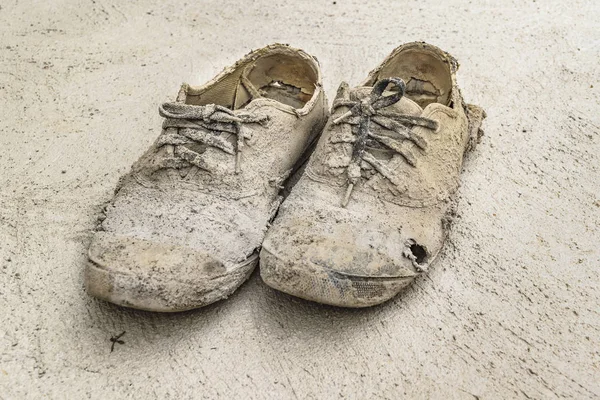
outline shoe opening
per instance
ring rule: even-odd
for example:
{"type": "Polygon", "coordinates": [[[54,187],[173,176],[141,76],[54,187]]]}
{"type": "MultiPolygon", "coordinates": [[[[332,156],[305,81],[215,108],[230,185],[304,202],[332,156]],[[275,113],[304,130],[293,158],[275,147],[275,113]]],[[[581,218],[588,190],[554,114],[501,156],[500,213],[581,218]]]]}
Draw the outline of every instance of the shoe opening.
{"type": "Polygon", "coordinates": [[[196,105],[217,104],[232,109],[242,108],[256,98],[269,98],[297,109],[301,108],[312,99],[319,81],[318,65],[314,59],[292,48],[280,46],[274,46],[257,51],[255,57],[247,56],[235,65],[233,70],[220,79],[204,87],[195,89],[189,87],[186,98],[186,103],[196,105]]]}
{"type": "Polygon", "coordinates": [[[432,103],[438,103],[449,106],[451,102],[452,78],[450,61],[446,55],[440,50],[431,46],[431,48],[417,45],[400,50],[381,67],[373,84],[382,79],[392,77],[400,77],[406,84],[405,96],[412,100],[423,108],[432,103]]]}

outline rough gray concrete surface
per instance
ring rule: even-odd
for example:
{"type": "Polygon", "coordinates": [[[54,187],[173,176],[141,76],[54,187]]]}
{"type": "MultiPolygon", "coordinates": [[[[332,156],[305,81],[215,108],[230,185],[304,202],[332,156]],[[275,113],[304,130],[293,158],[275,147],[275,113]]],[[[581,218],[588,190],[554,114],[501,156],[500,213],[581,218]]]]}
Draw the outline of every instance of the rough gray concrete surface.
{"type": "Polygon", "coordinates": [[[465,398],[595,398],[600,396],[600,298],[598,268],[600,264],[600,66],[599,1],[395,1],[205,1],[191,2],[91,0],[37,1],[1,0],[0,13],[0,399],[39,398],[465,398]],[[89,298],[83,289],[83,265],[99,206],[110,198],[117,180],[153,141],[160,131],[159,103],[174,99],[181,82],[202,83],[252,49],[277,41],[293,44],[317,56],[322,64],[326,91],[331,99],[341,79],[355,85],[399,43],[424,39],[450,52],[462,62],[458,80],[468,101],[483,106],[488,113],[483,140],[465,164],[459,199],[459,215],[439,264],[401,296],[373,309],[347,310],[313,304],[275,292],[262,283],[257,273],[229,299],[190,313],[164,315],[124,309],[89,298]],[[110,337],[127,331],[112,353],[110,337]]]}

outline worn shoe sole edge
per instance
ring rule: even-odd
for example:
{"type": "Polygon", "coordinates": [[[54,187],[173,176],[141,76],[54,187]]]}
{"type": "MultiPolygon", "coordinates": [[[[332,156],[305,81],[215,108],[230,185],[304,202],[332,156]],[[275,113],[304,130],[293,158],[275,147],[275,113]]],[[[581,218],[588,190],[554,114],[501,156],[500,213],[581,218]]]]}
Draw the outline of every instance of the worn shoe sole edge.
{"type": "Polygon", "coordinates": [[[207,285],[196,283],[157,279],[156,277],[127,274],[110,270],[102,267],[88,259],[85,271],[86,288],[90,296],[122,306],[141,310],[159,312],[180,312],[202,307],[226,298],[230,295],[248,279],[258,264],[258,251],[234,268],[231,272],[213,279],[207,285]],[[199,291],[198,288],[209,286],[208,290],[199,291]]]}
{"type": "Polygon", "coordinates": [[[334,271],[307,261],[299,263],[288,262],[263,245],[260,255],[260,274],[263,281],[272,288],[291,295],[307,300],[330,305],[351,308],[363,308],[380,304],[394,297],[414,280],[417,275],[406,277],[367,277],[355,276],[338,271],[334,271]]]}

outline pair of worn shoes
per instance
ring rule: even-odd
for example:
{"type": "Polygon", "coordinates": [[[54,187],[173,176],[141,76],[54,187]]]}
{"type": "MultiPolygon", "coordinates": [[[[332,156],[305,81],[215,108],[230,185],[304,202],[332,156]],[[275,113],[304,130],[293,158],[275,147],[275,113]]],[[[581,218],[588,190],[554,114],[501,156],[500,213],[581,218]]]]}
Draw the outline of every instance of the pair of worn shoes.
{"type": "Polygon", "coordinates": [[[85,282],[91,295],[121,305],[145,310],[173,312],[197,308],[230,296],[250,275],[259,262],[262,280],[273,288],[309,300],[345,307],[364,307],[381,303],[396,295],[435,260],[443,245],[454,211],[454,200],[464,154],[477,142],[484,113],[481,108],[464,103],[454,77],[459,64],[450,55],[433,46],[418,41],[397,47],[356,89],[341,83],[330,115],[317,59],[300,50],[279,43],[254,51],[201,87],[182,86],[176,101],[163,104],[158,110],[165,119],[160,137],[119,182],[113,200],[106,206],[90,246],[85,282]]]}

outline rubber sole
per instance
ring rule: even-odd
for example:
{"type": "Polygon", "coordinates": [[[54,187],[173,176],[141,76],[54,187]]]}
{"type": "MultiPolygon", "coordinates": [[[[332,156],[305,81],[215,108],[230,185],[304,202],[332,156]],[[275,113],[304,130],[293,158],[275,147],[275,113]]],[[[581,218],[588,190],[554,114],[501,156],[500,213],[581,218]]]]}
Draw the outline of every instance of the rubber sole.
{"type": "Polygon", "coordinates": [[[357,308],[370,307],[384,302],[394,297],[414,280],[416,276],[408,277],[369,277],[355,276],[332,270],[307,262],[300,264],[291,263],[276,255],[268,249],[263,246],[260,256],[260,274],[262,279],[268,286],[293,296],[320,303],[342,307],[357,308]]]}
{"type": "Polygon", "coordinates": [[[124,274],[98,265],[91,261],[87,262],[85,273],[85,280],[88,293],[95,297],[121,306],[148,311],[163,312],[180,312],[202,307],[228,297],[249,278],[258,263],[258,254],[256,253],[230,272],[209,281],[197,282],[186,282],[171,280],[162,280],[148,275],[144,276],[124,274]]]}

